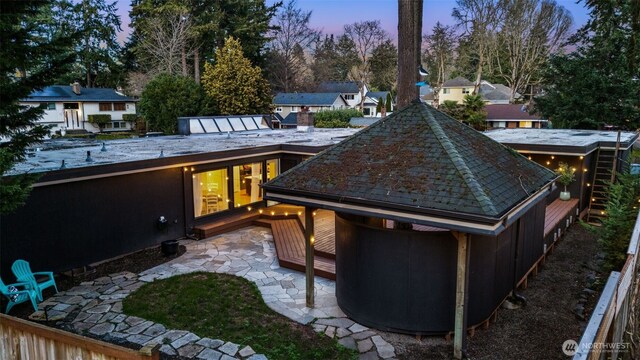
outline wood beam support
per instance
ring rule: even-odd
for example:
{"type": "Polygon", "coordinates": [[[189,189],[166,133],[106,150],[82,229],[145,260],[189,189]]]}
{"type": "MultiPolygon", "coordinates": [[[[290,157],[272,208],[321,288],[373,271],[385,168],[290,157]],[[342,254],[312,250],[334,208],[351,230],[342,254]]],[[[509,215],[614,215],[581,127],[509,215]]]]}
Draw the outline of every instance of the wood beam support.
{"type": "Polygon", "coordinates": [[[457,259],[456,294],[455,319],[454,332],[454,358],[459,359],[463,358],[463,353],[466,348],[467,309],[468,287],[468,271],[470,243],[469,241],[470,235],[466,233],[452,232],[456,238],[458,243],[457,259]]]}
{"type": "Polygon", "coordinates": [[[310,308],[314,307],[314,250],[315,239],[314,234],[314,213],[315,209],[309,207],[305,207],[305,264],[306,286],[306,306],[310,308]]]}

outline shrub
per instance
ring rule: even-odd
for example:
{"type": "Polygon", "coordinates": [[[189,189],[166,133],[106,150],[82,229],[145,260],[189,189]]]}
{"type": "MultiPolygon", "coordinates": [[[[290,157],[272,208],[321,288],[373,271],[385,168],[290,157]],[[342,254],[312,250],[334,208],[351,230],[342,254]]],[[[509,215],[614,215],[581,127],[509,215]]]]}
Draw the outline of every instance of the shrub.
{"type": "Polygon", "coordinates": [[[202,88],[192,78],[162,74],[150,81],[142,92],[139,104],[140,111],[147,121],[149,128],[157,131],[161,131],[167,134],[174,134],[177,130],[177,118],[183,116],[192,116],[206,114],[208,111],[206,97],[202,88]]]}
{"type": "Polygon", "coordinates": [[[90,114],[92,115],[88,115],[88,122],[98,126],[100,128],[101,132],[105,125],[111,122],[111,115],[109,114],[90,114]]]}
{"type": "Polygon", "coordinates": [[[605,209],[606,218],[602,222],[602,226],[593,228],[599,238],[598,242],[605,254],[603,266],[603,271],[609,272],[613,270],[619,271],[625,262],[627,249],[636,219],[638,203],[640,199],[640,175],[622,174],[618,174],[618,182],[608,185],[608,200],[605,209]]]}
{"type": "Polygon", "coordinates": [[[355,109],[340,109],[338,110],[328,110],[319,112],[315,114],[315,126],[319,128],[342,128],[349,127],[349,122],[352,117],[363,117],[363,113],[355,109]]]}
{"type": "Polygon", "coordinates": [[[136,114],[124,114],[123,113],[122,118],[123,121],[132,123],[136,122],[139,116],[136,114]]]}

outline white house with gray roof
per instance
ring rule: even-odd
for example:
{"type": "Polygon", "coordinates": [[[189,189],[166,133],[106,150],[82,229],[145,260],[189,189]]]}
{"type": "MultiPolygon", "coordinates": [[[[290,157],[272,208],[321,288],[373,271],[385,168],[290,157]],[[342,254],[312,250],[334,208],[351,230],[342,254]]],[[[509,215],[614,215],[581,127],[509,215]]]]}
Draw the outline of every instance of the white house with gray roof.
{"type": "Polygon", "coordinates": [[[88,116],[94,114],[107,115],[111,116],[111,122],[104,127],[104,131],[119,131],[131,129],[131,124],[123,120],[123,114],[136,114],[136,99],[127,96],[113,89],[99,88],[81,88],[77,83],[69,86],[57,85],[46,87],[39,91],[35,91],[28,97],[20,101],[20,105],[31,106],[45,106],[44,116],[38,122],[38,124],[51,126],[50,132],[73,130],[92,132],[99,132],[100,128],[88,121],[88,116]]]}
{"type": "Polygon", "coordinates": [[[319,84],[315,92],[318,93],[340,93],[347,103],[349,108],[355,108],[359,106],[361,102],[362,98],[362,94],[366,94],[368,90],[366,85],[363,85],[364,89],[361,89],[359,84],[354,81],[326,81],[319,84]]]}
{"type": "Polygon", "coordinates": [[[276,115],[279,119],[283,127],[295,127],[296,121],[296,116],[303,106],[308,108],[310,112],[314,113],[325,110],[333,110],[349,108],[349,105],[338,91],[333,93],[278,93],[273,100],[276,115]]]}

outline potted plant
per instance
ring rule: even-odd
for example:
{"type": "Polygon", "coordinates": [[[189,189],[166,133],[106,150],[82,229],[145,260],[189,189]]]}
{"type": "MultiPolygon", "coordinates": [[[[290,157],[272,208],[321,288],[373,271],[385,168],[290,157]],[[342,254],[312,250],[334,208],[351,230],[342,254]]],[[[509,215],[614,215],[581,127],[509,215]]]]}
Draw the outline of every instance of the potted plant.
{"type": "Polygon", "coordinates": [[[570,193],[567,189],[567,186],[571,184],[575,179],[575,169],[570,167],[567,163],[560,162],[559,167],[555,172],[560,176],[557,180],[560,184],[564,185],[564,191],[560,191],[560,200],[570,200],[570,193]]]}

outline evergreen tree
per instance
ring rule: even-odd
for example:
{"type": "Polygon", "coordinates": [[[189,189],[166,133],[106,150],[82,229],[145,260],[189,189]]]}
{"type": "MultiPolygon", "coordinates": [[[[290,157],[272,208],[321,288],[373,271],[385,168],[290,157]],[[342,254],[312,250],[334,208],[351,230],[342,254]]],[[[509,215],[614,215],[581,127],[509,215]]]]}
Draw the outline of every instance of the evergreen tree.
{"type": "Polygon", "coordinates": [[[370,60],[371,80],[370,85],[375,88],[382,91],[389,91],[395,88],[395,86],[397,79],[397,67],[398,63],[397,48],[390,39],[387,40],[375,48],[372,52],[370,60]]]}
{"type": "Polygon", "coordinates": [[[59,78],[58,83],[70,83],[78,80],[84,87],[105,87],[114,88],[125,85],[126,74],[120,58],[123,54],[122,49],[117,40],[117,35],[121,30],[121,20],[117,12],[116,2],[108,3],[104,0],[82,0],[59,15],[59,20],[65,23],[67,27],[82,34],[81,38],[74,42],[74,46],[78,54],[78,62],[74,64],[73,69],[59,78]]]}
{"type": "Polygon", "coordinates": [[[640,125],[640,89],[639,58],[635,52],[638,47],[638,36],[633,32],[634,22],[638,21],[634,14],[633,1],[608,2],[592,0],[586,3],[592,9],[591,18],[572,40],[577,47],[576,51],[567,55],[558,55],[551,58],[543,74],[546,86],[544,95],[536,98],[536,107],[540,113],[551,120],[554,127],[562,128],[596,129],[608,124],[628,129],[637,129],[640,125]]]}
{"type": "Polygon", "coordinates": [[[336,46],[336,56],[334,64],[334,74],[336,78],[331,80],[343,81],[347,80],[349,73],[353,68],[362,64],[362,60],[359,58],[355,42],[348,36],[343,34],[338,39],[336,46]]]}
{"type": "Polygon", "coordinates": [[[139,104],[139,109],[151,129],[169,134],[175,133],[177,129],[177,118],[181,116],[193,116],[207,114],[210,112],[208,105],[208,101],[201,86],[195,83],[193,79],[181,76],[174,76],[166,74],[161,74],[149,82],[142,92],[139,104]]]}
{"type": "MultiPolygon", "coordinates": [[[[52,31],[42,19],[49,17],[54,6],[53,1],[9,1],[2,3],[2,10],[0,14],[0,70],[0,138],[10,139],[0,146],[0,176],[4,176],[18,162],[24,160],[26,148],[41,140],[49,132],[45,126],[35,124],[43,114],[43,107],[19,106],[19,100],[28,97],[33,91],[52,84],[54,79],[67,69],[68,64],[74,62],[75,56],[68,46],[74,39],[70,32],[52,31]]],[[[19,175],[8,177],[3,177],[0,182],[0,215],[12,212],[26,200],[35,177],[31,175],[19,175]]]]}
{"type": "Polygon", "coordinates": [[[387,95],[385,103],[386,111],[388,113],[392,111],[392,96],[390,91],[387,95]]]}
{"type": "Polygon", "coordinates": [[[206,64],[202,82],[206,92],[213,101],[218,114],[263,114],[271,112],[271,94],[269,84],[264,78],[260,68],[252,65],[249,59],[244,56],[240,42],[232,37],[228,37],[223,48],[216,50],[216,61],[215,65],[206,64]]]}
{"type": "Polygon", "coordinates": [[[314,81],[317,84],[325,81],[338,79],[339,77],[335,70],[336,66],[335,66],[338,55],[336,50],[336,46],[333,35],[327,35],[323,40],[319,40],[316,44],[313,56],[313,64],[311,65],[311,69],[314,81]]]}

